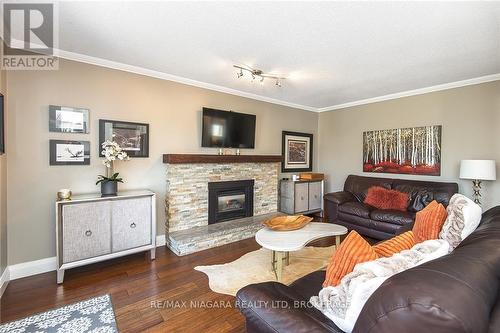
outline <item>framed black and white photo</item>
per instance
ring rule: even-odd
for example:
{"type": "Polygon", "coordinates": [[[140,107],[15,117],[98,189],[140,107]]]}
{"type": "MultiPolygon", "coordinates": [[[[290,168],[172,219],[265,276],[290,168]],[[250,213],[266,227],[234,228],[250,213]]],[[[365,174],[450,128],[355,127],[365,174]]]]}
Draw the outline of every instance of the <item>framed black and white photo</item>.
{"type": "Polygon", "coordinates": [[[49,105],[49,132],[76,133],[82,133],[86,134],[89,133],[89,110],[87,109],[61,106],[49,105]]]}
{"type": "Polygon", "coordinates": [[[283,131],[282,134],[282,156],[283,154],[282,172],[305,172],[312,171],[313,141],[313,134],[295,132],[283,131]]]}
{"type": "Polygon", "coordinates": [[[149,157],[149,124],[128,122],[111,120],[101,120],[99,122],[99,156],[103,158],[102,151],[102,143],[105,141],[114,141],[131,157],[149,157]]]}
{"type": "Polygon", "coordinates": [[[90,141],[79,141],[57,140],[50,140],[50,165],[90,165],[90,141]]]}
{"type": "Polygon", "coordinates": [[[4,126],[5,128],[4,119],[4,97],[1,93],[0,96],[0,155],[5,153],[5,133],[4,126]]]}

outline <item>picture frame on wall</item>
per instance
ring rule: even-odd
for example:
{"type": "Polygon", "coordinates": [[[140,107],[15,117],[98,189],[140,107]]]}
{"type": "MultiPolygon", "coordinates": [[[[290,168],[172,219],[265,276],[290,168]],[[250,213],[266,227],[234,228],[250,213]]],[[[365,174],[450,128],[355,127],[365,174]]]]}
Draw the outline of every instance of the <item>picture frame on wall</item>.
{"type": "Polygon", "coordinates": [[[282,131],[282,154],[283,158],[282,167],[282,172],[308,172],[312,171],[313,151],[313,134],[287,131],[282,131]]]}
{"type": "Polygon", "coordinates": [[[114,141],[131,157],[136,157],[140,158],[149,157],[149,124],[111,120],[99,119],[99,156],[103,158],[102,151],[102,143],[105,141],[114,141]]]}
{"type": "Polygon", "coordinates": [[[90,165],[90,142],[88,141],[57,140],[50,140],[49,144],[50,148],[50,165],[90,165]]]}
{"type": "Polygon", "coordinates": [[[4,115],[4,97],[1,93],[0,96],[0,155],[4,154],[5,152],[5,127],[4,120],[5,122],[4,115]]]}
{"type": "Polygon", "coordinates": [[[431,126],[425,126],[378,130],[372,130],[363,132],[363,172],[434,176],[441,176],[441,153],[442,145],[441,141],[442,131],[442,125],[433,125],[431,126]]]}
{"type": "Polygon", "coordinates": [[[49,105],[49,132],[74,133],[87,134],[90,132],[89,125],[89,110],[87,109],[53,105],[49,105]]]}

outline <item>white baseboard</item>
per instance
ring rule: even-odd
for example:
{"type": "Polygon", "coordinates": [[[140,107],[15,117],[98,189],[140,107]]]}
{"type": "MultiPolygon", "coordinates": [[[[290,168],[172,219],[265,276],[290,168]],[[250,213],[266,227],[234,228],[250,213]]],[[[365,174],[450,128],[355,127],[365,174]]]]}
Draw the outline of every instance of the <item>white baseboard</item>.
{"type": "Polygon", "coordinates": [[[56,261],[56,257],[49,257],[51,258],[46,258],[38,260],[12,265],[9,266],[10,276],[10,281],[17,279],[38,274],[39,274],[56,270],[57,266],[56,261]]]}
{"type": "Polygon", "coordinates": [[[156,237],[156,247],[165,246],[166,244],[166,235],[160,235],[156,237]]]}
{"type": "MultiPolygon", "coordinates": [[[[56,257],[52,257],[13,265],[7,267],[6,271],[8,275],[8,281],[48,272],[57,270],[57,266],[56,257]]],[[[165,235],[158,235],[156,238],[156,247],[165,246],[166,242],[165,239],[165,235]]],[[[3,274],[2,276],[2,282],[3,280],[3,274]]]]}
{"type": "Polygon", "coordinates": [[[7,287],[8,284],[10,280],[9,269],[9,267],[6,267],[4,271],[0,277],[0,298],[2,297],[3,293],[7,287]]]}

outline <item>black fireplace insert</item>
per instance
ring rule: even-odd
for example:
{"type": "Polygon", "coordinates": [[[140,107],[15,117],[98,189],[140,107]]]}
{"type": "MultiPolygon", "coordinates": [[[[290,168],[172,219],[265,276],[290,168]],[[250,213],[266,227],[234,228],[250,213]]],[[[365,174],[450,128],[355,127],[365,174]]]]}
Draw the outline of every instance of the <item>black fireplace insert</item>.
{"type": "Polygon", "coordinates": [[[241,180],[239,181],[233,181],[211,182],[208,183],[209,194],[208,207],[209,212],[208,223],[211,224],[231,220],[238,218],[253,216],[253,206],[254,184],[254,180],[241,180]]]}

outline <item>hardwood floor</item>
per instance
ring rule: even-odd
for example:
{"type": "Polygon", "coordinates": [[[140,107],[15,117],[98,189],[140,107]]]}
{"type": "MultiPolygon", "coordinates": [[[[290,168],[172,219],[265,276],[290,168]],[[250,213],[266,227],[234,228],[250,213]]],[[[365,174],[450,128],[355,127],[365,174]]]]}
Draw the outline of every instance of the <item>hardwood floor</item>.
{"type": "MultiPolygon", "coordinates": [[[[103,294],[111,294],[118,327],[121,332],[245,332],[244,318],[234,306],[234,297],[215,293],[210,290],[206,275],[193,269],[195,266],[227,263],[236,259],[246,253],[260,248],[253,238],[186,256],[178,257],[165,247],[158,248],[156,260],[151,262],[147,259],[145,254],[138,254],[66,271],[65,281],[63,285],[57,285],[55,272],[47,273],[11,281],[1,300],[0,322],[6,322],[103,294]],[[201,308],[206,303],[224,305],[230,304],[231,308],[201,308]],[[188,307],[192,302],[199,307],[188,307]],[[169,304],[161,303],[165,301],[173,301],[169,304]]],[[[334,244],[334,238],[328,238],[310,245],[327,246],[334,244]]]]}

